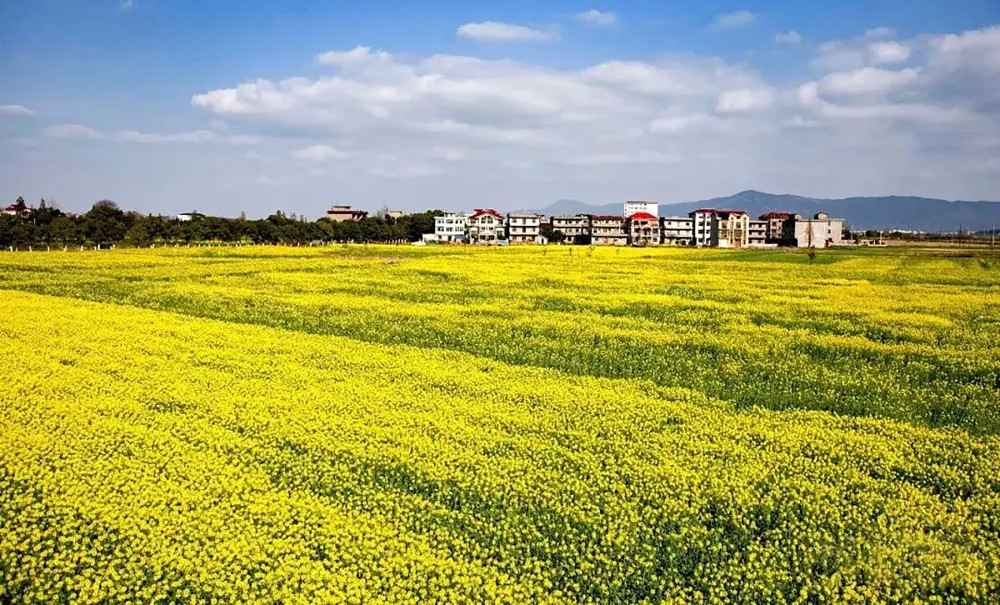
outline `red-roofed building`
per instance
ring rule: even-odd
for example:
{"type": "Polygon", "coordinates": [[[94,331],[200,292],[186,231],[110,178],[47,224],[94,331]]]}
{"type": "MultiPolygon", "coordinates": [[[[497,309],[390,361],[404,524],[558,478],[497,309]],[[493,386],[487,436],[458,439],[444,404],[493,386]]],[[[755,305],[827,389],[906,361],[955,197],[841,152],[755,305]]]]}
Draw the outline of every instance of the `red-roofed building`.
{"type": "Polygon", "coordinates": [[[13,204],[9,205],[3,209],[2,214],[6,215],[26,217],[31,214],[31,209],[26,205],[22,197],[19,197],[13,204]]]}
{"type": "Polygon", "coordinates": [[[341,205],[334,205],[331,209],[327,211],[327,216],[331,221],[338,222],[342,222],[349,221],[358,222],[367,216],[368,212],[363,210],[353,209],[349,206],[341,205]]]}
{"type": "Polygon", "coordinates": [[[468,220],[468,231],[470,244],[495,245],[506,238],[506,221],[500,213],[493,209],[476,208],[468,220]]]}
{"type": "Polygon", "coordinates": [[[656,245],[660,244],[660,223],[658,217],[648,212],[638,212],[629,216],[627,220],[627,231],[629,238],[629,244],[636,246],[641,246],[656,245]]]}

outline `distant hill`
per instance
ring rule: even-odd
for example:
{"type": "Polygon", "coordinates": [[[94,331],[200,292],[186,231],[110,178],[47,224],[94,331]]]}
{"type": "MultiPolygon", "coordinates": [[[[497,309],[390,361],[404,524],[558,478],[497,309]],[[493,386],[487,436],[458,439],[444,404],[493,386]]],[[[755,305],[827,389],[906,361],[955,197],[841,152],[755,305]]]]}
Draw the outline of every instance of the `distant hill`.
{"type": "MultiPolygon", "coordinates": [[[[770,211],[788,211],[810,215],[821,211],[846,219],[852,229],[895,229],[937,232],[954,231],[961,227],[968,231],[988,230],[1000,225],[1000,202],[974,201],[952,201],[940,199],[903,196],[871,197],[856,197],[836,199],[812,198],[787,194],[773,194],[748,189],[731,196],[698,201],[660,205],[660,215],[683,215],[697,208],[708,207],[745,210],[755,217],[770,211]]],[[[622,202],[602,205],[590,205],[564,198],[538,211],[547,215],[580,213],[603,214],[622,214],[622,202]]]]}

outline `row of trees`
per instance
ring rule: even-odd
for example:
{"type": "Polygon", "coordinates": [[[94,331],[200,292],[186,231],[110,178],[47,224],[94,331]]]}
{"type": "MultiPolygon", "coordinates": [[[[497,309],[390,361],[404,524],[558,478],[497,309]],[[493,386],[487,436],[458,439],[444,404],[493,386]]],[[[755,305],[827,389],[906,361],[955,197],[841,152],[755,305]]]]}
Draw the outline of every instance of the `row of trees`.
{"type": "Polygon", "coordinates": [[[434,232],[434,217],[440,215],[438,210],[399,217],[367,217],[358,222],[334,222],[325,218],[311,221],[278,211],[265,219],[251,220],[242,217],[234,219],[199,215],[185,222],[174,218],[122,211],[113,201],[101,200],[83,215],[69,215],[43,200],[38,206],[21,213],[0,215],[0,246],[19,248],[48,245],[120,245],[144,247],[154,244],[184,243],[214,241],[221,242],[250,242],[258,244],[303,244],[316,241],[335,242],[395,242],[418,241],[424,233],[434,232]]]}

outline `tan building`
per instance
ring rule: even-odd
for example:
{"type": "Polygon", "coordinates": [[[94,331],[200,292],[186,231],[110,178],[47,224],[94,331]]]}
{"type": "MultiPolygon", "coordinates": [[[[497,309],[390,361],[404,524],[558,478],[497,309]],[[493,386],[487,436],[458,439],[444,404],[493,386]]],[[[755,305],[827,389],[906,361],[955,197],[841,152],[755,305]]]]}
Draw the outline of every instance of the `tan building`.
{"type": "Polygon", "coordinates": [[[551,229],[562,233],[565,237],[566,243],[589,243],[591,236],[591,216],[584,214],[578,214],[576,215],[555,215],[551,217],[551,229]]]}
{"type": "Polygon", "coordinates": [[[334,205],[331,209],[327,211],[327,216],[331,221],[338,222],[352,221],[357,222],[369,215],[367,211],[352,209],[351,206],[343,205],[334,205]]]}
{"type": "Polygon", "coordinates": [[[740,210],[716,210],[714,222],[713,220],[712,241],[712,246],[738,248],[747,247],[749,243],[749,216],[747,212],[740,210]]]}
{"type": "Polygon", "coordinates": [[[749,245],[749,216],[747,212],[740,210],[719,210],[711,208],[700,208],[688,214],[693,219],[694,245],[701,246],[724,247],[745,247],[749,245]]]}
{"type": "Polygon", "coordinates": [[[638,212],[628,217],[626,222],[629,239],[629,243],[634,246],[643,246],[656,245],[660,244],[660,223],[658,217],[646,212],[638,212]]]}
{"type": "Polygon", "coordinates": [[[590,217],[591,219],[591,227],[592,243],[596,245],[607,245],[620,246],[627,245],[628,241],[628,237],[622,216],[606,215],[594,215],[590,217]]]}

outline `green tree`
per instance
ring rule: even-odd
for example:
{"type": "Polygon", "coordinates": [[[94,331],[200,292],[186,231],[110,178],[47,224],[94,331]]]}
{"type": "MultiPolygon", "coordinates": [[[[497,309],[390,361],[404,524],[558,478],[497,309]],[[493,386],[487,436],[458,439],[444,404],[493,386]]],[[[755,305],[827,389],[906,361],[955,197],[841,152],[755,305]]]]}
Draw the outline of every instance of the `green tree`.
{"type": "Polygon", "coordinates": [[[102,200],[95,203],[92,207],[84,216],[84,223],[87,236],[97,244],[113,244],[121,241],[125,234],[127,229],[125,214],[112,200],[102,200]]]}
{"type": "Polygon", "coordinates": [[[151,241],[146,219],[140,218],[135,221],[126,233],[123,241],[126,245],[138,248],[141,247],[148,247],[151,241]]]}
{"type": "Polygon", "coordinates": [[[61,216],[54,219],[50,226],[50,235],[53,242],[60,243],[65,245],[76,244],[78,245],[82,243],[83,235],[76,222],[71,218],[65,216],[61,216]]]}

